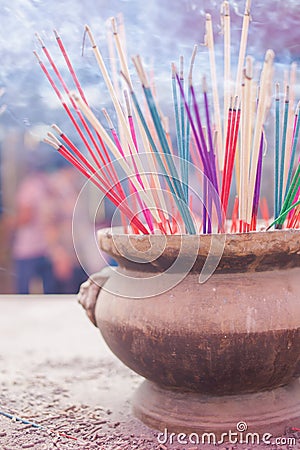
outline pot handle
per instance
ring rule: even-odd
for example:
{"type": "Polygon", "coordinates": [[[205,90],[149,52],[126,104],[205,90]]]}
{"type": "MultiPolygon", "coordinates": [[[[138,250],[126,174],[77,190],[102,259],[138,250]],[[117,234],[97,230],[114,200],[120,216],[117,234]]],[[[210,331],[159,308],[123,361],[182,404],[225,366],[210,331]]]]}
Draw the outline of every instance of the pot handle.
{"type": "Polygon", "coordinates": [[[88,317],[97,328],[97,324],[95,314],[95,309],[98,297],[101,289],[111,274],[112,270],[110,266],[107,266],[100,271],[90,276],[87,281],[81,284],[80,289],[77,295],[78,303],[82,305],[85,310],[88,317]]]}

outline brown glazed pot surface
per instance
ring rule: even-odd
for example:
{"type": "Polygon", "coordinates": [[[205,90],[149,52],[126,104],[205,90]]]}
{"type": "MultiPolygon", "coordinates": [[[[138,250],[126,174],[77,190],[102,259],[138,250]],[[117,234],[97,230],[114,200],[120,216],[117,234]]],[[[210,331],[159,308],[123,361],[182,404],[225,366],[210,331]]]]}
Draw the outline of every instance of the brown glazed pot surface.
{"type": "MultiPolygon", "coordinates": [[[[152,277],[161,272],[171,265],[176,257],[181,236],[168,236],[162,252],[155,246],[162,236],[130,236],[112,233],[108,230],[102,230],[98,235],[100,247],[118,261],[120,267],[108,279],[98,298],[95,312],[97,324],[105,340],[116,356],[137,373],[165,388],[216,395],[247,393],[273,389],[287,384],[300,374],[300,231],[280,231],[227,235],[223,255],[215,272],[204,284],[199,284],[198,275],[202,268],[211,244],[210,236],[188,236],[183,253],[200,244],[195,262],[189,274],[178,284],[167,291],[150,298],[131,298],[116,294],[117,273],[125,275],[124,283],[130,283],[129,276],[138,279],[137,285],[142,293],[145,278],[152,277]],[[144,263],[143,252],[152,262],[144,263]]],[[[122,292],[121,282],[118,291],[122,292]]]]}

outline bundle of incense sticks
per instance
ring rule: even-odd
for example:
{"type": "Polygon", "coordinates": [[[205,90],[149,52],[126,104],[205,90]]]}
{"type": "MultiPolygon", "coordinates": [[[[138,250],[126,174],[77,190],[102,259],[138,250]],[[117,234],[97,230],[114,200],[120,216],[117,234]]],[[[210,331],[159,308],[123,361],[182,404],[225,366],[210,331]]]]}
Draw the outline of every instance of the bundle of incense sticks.
{"type": "Polygon", "coordinates": [[[190,234],[257,231],[264,224],[266,228],[298,228],[300,224],[300,158],[298,154],[298,145],[300,125],[299,104],[295,107],[296,64],[292,64],[290,71],[285,77],[282,100],[279,82],[273,85],[273,71],[274,51],[267,50],[258,77],[254,76],[254,59],[246,54],[250,13],[250,0],[246,0],[237,66],[234,71],[231,62],[231,30],[230,5],[228,1],[223,2],[221,12],[224,39],[223,62],[224,71],[222,80],[218,80],[212,18],[206,15],[204,40],[209,61],[209,72],[202,75],[200,94],[194,81],[193,72],[198,46],[194,47],[186,78],[183,56],[179,60],[179,69],[172,63],[171,77],[177,149],[173,147],[168,122],[159,104],[153,80],[146,72],[140,56],[133,57],[132,62],[142,86],[142,92],[137,93],[130,74],[126,53],[124,26],[111,18],[108,42],[111,67],[107,68],[91,29],[86,25],[85,30],[116,113],[115,125],[104,107],[103,117],[99,118],[90,106],[59,34],[54,31],[57,42],[72,79],[71,90],[42,39],[37,34],[46,62],[34,51],[40,65],[66,112],[82,142],[82,149],[78,148],[71,139],[55,124],[44,140],[51,145],[105,194],[119,210],[125,233],[149,234],[158,232],[166,234],[185,233],[190,234]],[[266,198],[260,196],[263,177],[263,162],[268,144],[268,152],[274,151],[274,218],[271,224],[266,198]],[[267,142],[265,123],[270,110],[274,110],[275,136],[267,142]],[[192,179],[196,179],[199,192],[194,192],[192,179]],[[229,199],[235,197],[232,212],[229,199]],[[263,220],[258,222],[259,211],[263,220]]]}

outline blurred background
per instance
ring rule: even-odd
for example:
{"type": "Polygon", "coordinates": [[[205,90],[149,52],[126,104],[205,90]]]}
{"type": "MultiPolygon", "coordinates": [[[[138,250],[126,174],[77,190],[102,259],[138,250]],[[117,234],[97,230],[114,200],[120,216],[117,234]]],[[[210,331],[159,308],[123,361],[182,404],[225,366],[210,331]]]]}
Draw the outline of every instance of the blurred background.
{"type": "MultiPolygon", "coordinates": [[[[221,54],[222,42],[220,16],[221,1],[213,0],[104,0],[65,0],[61,2],[51,2],[44,0],[0,0],[0,88],[5,89],[0,101],[0,293],[76,293],[80,284],[87,276],[77,260],[72,241],[72,218],[75,202],[84,182],[83,178],[62,160],[52,148],[40,142],[54,122],[75,140],[73,128],[35,58],[32,50],[42,53],[35,37],[35,31],[43,37],[63,75],[67,73],[53,33],[54,28],[60,33],[89,101],[98,114],[105,105],[110,111],[111,105],[88,41],[83,50],[83,32],[85,23],[90,25],[108,66],[110,57],[107,42],[110,16],[116,16],[124,26],[128,56],[141,54],[148,70],[153,70],[156,89],[164,114],[169,116],[171,137],[175,140],[170,72],[170,61],[177,61],[181,54],[189,61],[193,45],[204,43],[205,12],[210,12],[213,18],[217,56],[221,54]]],[[[275,78],[282,82],[292,61],[298,62],[300,54],[300,5],[298,0],[252,0],[251,22],[247,52],[261,63],[268,48],[274,49],[276,56],[275,78]]],[[[85,267],[90,273],[100,269],[95,253],[93,240],[89,243],[91,226],[95,226],[92,212],[98,199],[93,190],[85,189],[85,208],[82,212],[82,237],[85,247],[85,267]]],[[[231,1],[232,37],[232,64],[237,60],[245,1],[231,1]]],[[[195,84],[200,84],[202,76],[208,68],[208,57],[205,47],[200,47],[195,69],[195,84]]],[[[112,210],[111,205],[103,204],[97,214],[96,227],[108,225],[112,210]]],[[[265,176],[265,197],[271,196],[271,179],[265,176]]],[[[273,156],[268,155],[264,170],[268,173],[273,156]]],[[[222,60],[217,58],[219,74],[223,71],[222,60]]],[[[300,98],[300,90],[297,82],[296,101],[300,98]]],[[[268,131],[272,143],[272,119],[268,131]]]]}

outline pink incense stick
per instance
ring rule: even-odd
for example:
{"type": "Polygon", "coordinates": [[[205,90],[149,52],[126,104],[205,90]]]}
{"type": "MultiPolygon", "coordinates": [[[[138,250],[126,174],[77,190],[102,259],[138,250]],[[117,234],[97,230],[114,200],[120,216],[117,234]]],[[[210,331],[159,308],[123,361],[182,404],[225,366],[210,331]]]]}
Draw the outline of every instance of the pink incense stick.
{"type": "Polygon", "coordinates": [[[237,196],[235,198],[233,210],[232,217],[232,221],[231,228],[230,232],[232,233],[236,233],[237,231],[237,224],[238,214],[239,200],[237,196]]]}
{"type": "Polygon", "coordinates": [[[225,163],[226,173],[224,169],[222,184],[222,189],[221,198],[223,206],[225,218],[227,212],[229,196],[232,178],[236,150],[238,134],[240,119],[240,110],[233,109],[232,114],[231,126],[229,143],[229,147],[227,155],[227,162],[225,163]]]}
{"type": "Polygon", "coordinates": [[[35,51],[34,53],[38,60],[42,69],[51,85],[55,92],[61,102],[62,105],[69,117],[75,128],[82,140],[84,144],[87,148],[94,161],[98,168],[100,168],[101,167],[99,162],[88,142],[70,110],[70,109],[64,100],[63,97],[49,73],[46,67],[39,57],[35,51]]]}
{"type": "MultiPolygon", "coordinates": [[[[65,82],[51,56],[47,48],[41,39],[39,38],[42,48],[42,49],[60,82],[64,90],[68,96],[74,109],[78,115],[78,116],[94,146],[100,158],[105,165],[106,161],[105,161],[97,143],[84,117],[74,100],[70,95],[70,91],[67,86],[65,82]]],[[[106,149],[102,140],[102,147],[108,159],[107,158],[107,162],[110,162],[109,156],[105,151],[106,149]]]]}
{"type": "Polygon", "coordinates": [[[88,103],[84,94],[83,90],[77,77],[73,67],[69,58],[66,50],[64,46],[61,38],[56,30],[54,30],[54,32],[57,42],[65,60],[73,79],[81,97],[85,102],[88,106],[88,103]]]}
{"type": "MultiPolygon", "coordinates": [[[[138,147],[137,140],[134,123],[132,115],[129,97],[127,92],[125,89],[124,94],[127,109],[128,121],[132,138],[136,151],[138,153],[138,147]]],[[[152,233],[154,232],[154,229],[152,216],[149,210],[143,203],[138,194],[138,200],[143,210],[144,215],[148,225],[152,233]]],[[[133,152],[129,145],[129,148],[134,168],[135,173],[136,177],[144,190],[144,184],[141,177],[137,167],[133,152]]],[[[136,189],[133,190],[136,192],[136,189]]]]}
{"type": "MultiPolygon", "coordinates": [[[[89,105],[85,96],[82,88],[75,71],[71,63],[70,59],[64,46],[61,38],[58,34],[56,30],[54,30],[54,33],[58,44],[69,70],[75,84],[83,101],[89,106],[89,105]]],[[[107,150],[101,137],[97,131],[96,130],[96,134],[102,149],[103,149],[105,156],[106,157],[108,162],[110,159],[107,150]]]]}
{"type": "Polygon", "coordinates": [[[127,217],[143,234],[149,234],[148,230],[144,226],[140,221],[136,215],[133,215],[131,210],[124,201],[127,199],[122,199],[115,193],[110,185],[106,183],[104,179],[99,178],[94,168],[92,173],[88,172],[84,167],[69,151],[63,144],[57,150],[73,165],[84,175],[89,179],[106,195],[108,199],[112,201],[127,217]],[[103,187],[93,176],[93,175],[97,176],[103,185],[103,187]]]}
{"type": "MultiPolygon", "coordinates": [[[[36,53],[35,53],[40,63],[41,67],[48,79],[51,85],[55,91],[63,106],[76,129],[81,138],[83,142],[87,148],[95,163],[100,170],[101,167],[99,161],[84,135],[82,131],[79,127],[74,117],[69,108],[65,102],[60,92],[51,76],[46,67],[40,59],[36,53]]],[[[115,183],[118,187],[120,186],[116,172],[107,152],[106,152],[108,159],[109,167],[103,157],[101,152],[81,112],[78,108],[71,96],[72,105],[78,114],[88,134],[91,138],[100,158],[112,181],[114,185],[115,183]]],[[[68,96],[70,92],[61,76],[45,46],[44,45],[44,50],[51,63],[65,90],[68,96]]]]}
{"type": "MultiPolygon", "coordinates": [[[[93,167],[80,151],[74,144],[57,126],[53,126],[54,129],[58,132],[60,136],[63,140],[72,150],[76,155],[86,166],[89,170],[93,171],[94,169],[93,167]]],[[[122,199],[124,200],[126,196],[124,191],[120,183],[116,173],[113,180],[114,183],[113,183],[116,187],[122,199]]],[[[111,185],[111,182],[104,171],[105,166],[99,169],[106,182],[109,185],[111,185]]],[[[96,175],[97,177],[98,172],[97,170],[96,175]]]]}
{"type": "MultiPolygon", "coordinates": [[[[131,192],[136,194],[139,203],[148,225],[151,232],[153,233],[154,232],[153,223],[151,219],[150,221],[150,215],[151,217],[150,211],[146,208],[142,201],[138,192],[134,185],[132,184],[130,178],[129,181],[129,185],[131,192]]],[[[103,111],[106,117],[109,122],[110,130],[115,143],[119,151],[123,158],[125,157],[119,138],[115,129],[113,126],[111,121],[106,111],[105,110],[103,111]]],[[[136,172],[137,177],[140,183],[142,188],[144,189],[144,187],[142,181],[138,172],[136,172]]],[[[137,170],[136,166],[134,170],[137,170]]]]}

